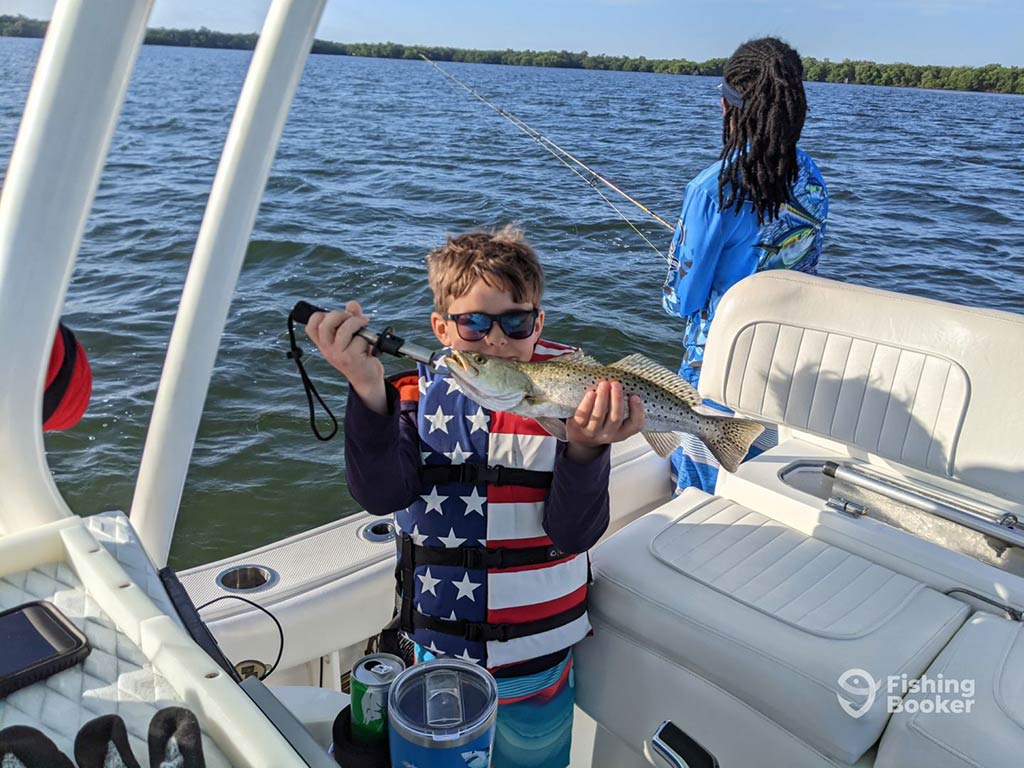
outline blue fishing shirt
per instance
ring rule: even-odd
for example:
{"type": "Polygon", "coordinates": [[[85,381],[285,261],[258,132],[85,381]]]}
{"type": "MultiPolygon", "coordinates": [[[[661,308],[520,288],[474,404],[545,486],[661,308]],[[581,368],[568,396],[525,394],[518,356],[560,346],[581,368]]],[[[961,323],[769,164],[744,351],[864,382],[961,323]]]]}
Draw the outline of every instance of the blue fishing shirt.
{"type": "Polygon", "coordinates": [[[680,373],[696,387],[709,328],[722,295],[738,281],[754,273],[770,269],[790,269],[815,274],[825,233],[828,210],[828,191],[815,162],[803,150],[797,149],[798,177],[791,190],[790,201],[780,209],[779,217],[758,226],[756,210],[748,203],[738,212],[731,208],[722,212],[718,203],[718,181],[722,160],[708,167],[687,185],[681,212],[669,251],[669,268],[663,289],[663,308],[668,314],[687,320],[683,338],[684,352],[680,373]]]}

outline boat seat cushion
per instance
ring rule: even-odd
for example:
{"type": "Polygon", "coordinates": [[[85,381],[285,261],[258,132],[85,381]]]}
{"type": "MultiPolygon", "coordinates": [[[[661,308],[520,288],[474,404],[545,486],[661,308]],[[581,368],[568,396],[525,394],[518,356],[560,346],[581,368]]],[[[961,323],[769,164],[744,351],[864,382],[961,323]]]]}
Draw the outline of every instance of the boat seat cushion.
{"type": "MultiPolygon", "coordinates": [[[[964,604],[877,564],[808,536],[729,500],[691,489],[624,528],[593,551],[594,582],[590,599],[596,633],[604,625],[643,641],[658,654],[694,672],[773,721],[825,755],[844,763],[854,763],[880,736],[888,718],[884,701],[875,701],[855,718],[840,705],[840,692],[855,710],[867,701],[839,687],[839,679],[850,670],[865,670],[877,679],[899,674],[920,675],[964,622],[969,610],[964,604]]],[[[640,691],[622,696],[631,707],[645,699],[640,691]]]]}
{"type": "Polygon", "coordinates": [[[708,339],[700,377],[700,395],[736,410],[739,414],[783,425],[898,464],[955,481],[1012,500],[1024,496],[1024,440],[1024,409],[992,407],[1016,398],[1024,372],[1024,318],[1020,314],[962,306],[864,287],[786,270],[767,270],[751,276],[733,286],[720,301],[708,339]]]}
{"type": "Polygon", "coordinates": [[[927,671],[920,683],[922,689],[905,697],[902,710],[893,714],[879,747],[876,768],[997,768],[1024,763],[1024,681],[1024,625],[989,614],[978,613],[960,630],[927,671]],[[939,704],[950,711],[937,711],[939,704]],[[955,701],[965,702],[954,709],[955,701]]]}

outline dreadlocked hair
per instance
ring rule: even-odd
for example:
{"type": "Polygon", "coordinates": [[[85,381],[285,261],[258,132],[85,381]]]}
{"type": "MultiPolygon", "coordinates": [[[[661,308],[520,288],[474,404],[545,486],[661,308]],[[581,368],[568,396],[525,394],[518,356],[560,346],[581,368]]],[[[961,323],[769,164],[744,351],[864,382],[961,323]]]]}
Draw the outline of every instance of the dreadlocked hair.
{"type": "Polygon", "coordinates": [[[723,119],[723,147],[720,157],[723,162],[718,181],[720,207],[724,210],[734,208],[738,213],[747,201],[755,208],[759,226],[778,217],[780,209],[789,199],[791,185],[796,181],[798,170],[796,149],[806,114],[806,100],[803,84],[803,69],[801,59],[795,50],[776,38],[762,38],[742,44],[727,61],[724,68],[724,80],[743,97],[742,108],[727,102],[723,119]]]}

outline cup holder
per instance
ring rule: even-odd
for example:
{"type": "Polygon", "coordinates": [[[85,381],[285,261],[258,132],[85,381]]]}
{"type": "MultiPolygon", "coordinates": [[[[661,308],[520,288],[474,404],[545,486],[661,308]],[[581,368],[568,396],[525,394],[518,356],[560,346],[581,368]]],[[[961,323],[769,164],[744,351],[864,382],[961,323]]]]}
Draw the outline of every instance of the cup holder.
{"type": "Polygon", "coordinates": [[[236,593],[252,592],[270,587],[277,583],[279,576],[273,569],[265,566],[253,564],[244,564],[231,567],[221,572],[216,578],[217,584],[226,591],[236,593]]]}
{"type": "Polygon", "coordinates": [[[363,538],[372,542],[383,542],[395,540],[396,532],[394,522],[388,519],[371,522],[365,525],[360,532],[363,538]]]}

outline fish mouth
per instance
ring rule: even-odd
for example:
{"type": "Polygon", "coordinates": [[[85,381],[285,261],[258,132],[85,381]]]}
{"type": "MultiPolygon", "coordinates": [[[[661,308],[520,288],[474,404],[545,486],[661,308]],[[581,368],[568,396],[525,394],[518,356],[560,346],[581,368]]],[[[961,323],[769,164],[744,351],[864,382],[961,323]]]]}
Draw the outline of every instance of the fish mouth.
{"type": "Polygon", "coordinates": [[[452,371],[458,371],[471,375],[476,375],[478,371],[477,367],[470,361],[469,357],[460,351],[453,349],[450,355],[446,355],[443,359],[444,364],[452,371]]]}

